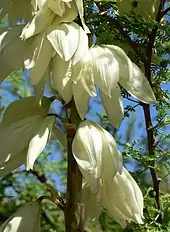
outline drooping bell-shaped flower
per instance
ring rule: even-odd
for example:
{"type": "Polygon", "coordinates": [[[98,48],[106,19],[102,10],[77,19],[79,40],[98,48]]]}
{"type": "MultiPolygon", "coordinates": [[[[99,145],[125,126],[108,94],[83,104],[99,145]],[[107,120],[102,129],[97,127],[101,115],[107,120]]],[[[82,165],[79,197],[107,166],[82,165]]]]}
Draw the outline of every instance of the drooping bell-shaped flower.
{"type": "Polygon", "coordinates": [[[99,193],[92,193],[91,188],[87,181],[83,180],[82,189],[82,196],[81,201],[84,205],[85,209],[85,213],[84,217],[85,223],[88,219],[88,218],[92,219],[96,219],[99,218],[102,208],[100,201],[100,197],[99,193]]]}
{"type": "Polygon", "coordinates": [[[3,117],[2,121],[0,125],[0,154],[1,152],[0,161],[0,177],[5,175],[22,164],[26,163],[27,169],[33,168],[33,164],[45,147],[47,143],[52,130],[53,125],[55,121],[55,116],[46,116],[48,112],[51,101],[42,101],[41,107],[35,100],[35,99],[30,97],[25,100],[17,101],[11,104],[7,109],[3,117]]]}
{"type": "Polygon", "coordinates": [[[124,167],[121,174],[117,172],[111,182],[106,180],[102,180],[101,192],[102,200],[103,204],[106,208],[109,215],[116,221],[121,224],[122,227],[126,227],[126,222],[130,222],[132,221],[136,223],[141,224],[143,223],[142,219],[144,218],[143,215],[143,206],[144,206],[142,193],[139,187],[135,181],[129,173],[124,167]]]}
{"type": "Polygon", "coordinates": [[[40,212],[40,201],[38,200],[36,201],[27,203],[24,205],[18,210],[8,219],[0,226],[0,232],[24,232],[22,231],[28,232],[32,232],[34,231],[39,232],[41,231],[41,227],[40,218],[41,217],[40,212]]]}
{"type": "Polygon", "coordinates": [[[88,38],[84,30],[77,24],[73,22],[71,23],[63,23],[57,24],[59,23],[54,23],[48,28],[47,33],[47,37],[50,42],[57,53],[64,61],[69,61],[72,57],[73,59],[73,64],[77,63],[84,55],[88,50],[88,38]],[[83,42],[83,47],[82,44],[82,40],[83,42]]]}
{"type": "Polygon", "coordinates": [[[125,89],[134,97],[143,102],[147,104],[154,104],[156,103],[156,99],[151,87],[147,79],[141,69],[129,59],[125,52],[120,48],[116,46],[112,45],[103,45],[106,47],[112,52],[114,57],[116,58],[119,63],[119,81],[118,81],[121,86],[125,89]]]}
{"type": "Polygon", "coordinates": [[[45,5],[43,8],[38,10],[33,18],[23,29],[21,34],[21,38],[24,40],[25,40],[39,33],[44,31],[52,22],[55,16],[54,12],[53,12],[45,5]]]}
{"type": "MultiPolygon", "coordinates": [[[[147,79],[143,73],[137,65],[133,64],[124,51],[120,48],[116,46],[112,45],[104,45],[100,46],[91,47],[88,53],[86,53],[84,58],[79,61],[76,65],[72,67],[72,78],[76,84],[78,78],[83,80],[90,75],[91,82],[92,83],[91,89],[95,89],[95,84],[99,87],[100,91],[101,99],[109,119],[114,126],[115,127],[119,127],[124,115],[123,104],[122,105],[121,94],[119,83],[124,88],[133,96],[139,100],[145,103],[157,103],[153,92],[147,79]]],[[[87,85],[83,84],[82,87],[87,90],[87,85]]],[[[81,99],[81,93],[84,94],[82,90],[79,94],[81,99]]],[[[92,94],[89,96],[93,96],[92,94]]]]}
{"type": "Polygon", "coordinates": [[[99,188],[101,177],[105,180],[111,180],[117,172],[121,173],[122,167],[122,158],[120,152],[119,152],[114,139],[108,132],[95,123],[91,121],[84,121],[80,123],[80,124],[73,141],[72,148],[73,154],[82,174],[84,178],[91,186],[92,192],[97,192],[99,188]]]}

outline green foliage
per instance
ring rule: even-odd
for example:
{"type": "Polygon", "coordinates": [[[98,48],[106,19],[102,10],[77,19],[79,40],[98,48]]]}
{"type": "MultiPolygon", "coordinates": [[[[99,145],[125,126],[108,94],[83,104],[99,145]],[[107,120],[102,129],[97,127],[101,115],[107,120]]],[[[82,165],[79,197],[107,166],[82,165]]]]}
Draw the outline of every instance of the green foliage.
{"type": "MultiPolygon", "coordinates": [[[[124,230],[109,217],[105,211],[102,212],[98,221],[93,221],[89,223],[89,228],[93,231],[104,231],[109,232],[113,231],[122,232],[147,232],[170,231],[170,190],[169,186],[170,154],[169,150],[170,146],[170,132],[169,128],[170,122],[170,90],[168,86],[170,82],[170,73],[169,69],[170,59],[170,24],[164,22],[160,25],[153,20],[147,20],[138,15],[132,14],[121,16],[116,16],[126,30],[128,35],[132,38],[143,57],[147,57],[147,46],[149,42],[148,36],[155,27],[159,27],[153,48],[153,52],[151,69],[152,73],[152,86],[158,102],[156,106],[152,108],[152,113],[154,125],[154,134],[157,138],[157,142],[155,152],[151,158],[148,154],[146,132],[142,139],[139,134],[140,130],[144,131],[144,123],[135,123],[135,117],[138,118],[138,111],[141,112],[142,106],[140,102],[137,102],[122,89],[122,96],[126,102],[125,111],[125,119],[127,126],[126,131],[115,129],[110,123],[106,115],[98,113],[99,120],[103,127],[115,136],[120,148],[123,152],[124,163],[128,166],[133,166],[132,175],[139,184],[145,197],[145,221],[144,225],[139,226],[134,224],[130,224],[124,230]],[[155,201],[155,194],[152,181],[150,177],[149,168],[152,161],[156,162],[155,171],[160,178],[160,197],[161,211],[163,215],[163,221],[161,225],[157,221],[158,210],[155,201]],[[134,133],[137,137],[134,139],[134,133]]],[[[24,168],[21,168],[4,177],[0,182],[0,224],[8,218],[19,206],[28,201],[34,200],[43,195],[49,195],[46,184],[49,180],[59,191],[64,198],[66,194],[66,184],[67,154],[61,144],[54,139],[48,146],[37,162],[34,171],[26,172],[24,168]]],[[[86,15],[87,23],[92,31],[91,37],[95,36],[95,44],[112,44],[117,45],[124,49],[128,56],[135,62],[139,64],[142,60],[129,44],[119,31],[104,14],[93,9],[94,5],[94,1],[86,1],[86,15]]],[[[31,95],[32,90],[21,71],[12,73],[0,88],[0,92],[4,93],[0,98],[0,107],[1,117],[5,109],[5,106],[15,99],[19,99],[23,97],[31,95]]],[[[42,232],[49,232],[64,231],[64,218],[63,214],[54,204],[44,201],[42,209],[42,232]]],[[[112,17],[115,12],[113,1],[104,1],[103,5],[103,10],[110,13],[112,17]]],[[[0,20],[2,25],[6,22],[6,17],[0,20]]]]}

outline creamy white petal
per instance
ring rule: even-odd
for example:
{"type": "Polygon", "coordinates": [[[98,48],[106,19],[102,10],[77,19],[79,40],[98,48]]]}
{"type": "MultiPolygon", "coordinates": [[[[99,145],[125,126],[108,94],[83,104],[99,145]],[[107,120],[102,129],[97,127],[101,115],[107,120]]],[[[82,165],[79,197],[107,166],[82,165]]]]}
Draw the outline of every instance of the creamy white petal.
{"type": "Polygon", "coordinates": [[[101,134],[90,122],[86,121],[85,121],[81,123],[80,123],[79,127],[74,138],[72,146],[72,150],[75,158],[83,175],[83,176],[88,182],[90,184],[93,191],[94,192],[98,191],[100,178],[100,170],[102,155],[102,138],[101,134]]]}
{"type": "Polygon", "coordinates": [[[55,15],[47,6],[43,11],[41,11],[39,10],[34,17],[32,21],[27,24],[23,29],[22,34],[21,32],[21,37],[24,41],[25,40],[29,38],[32,37],[32,36],[44,31],[44,30],[52,21],[55,15]]]}
{"type": "Polygon", "coordinates": [[[74,65],[78,62],[80,61],[81,63],[81,59],[83,59],[89,51],[88,41],[88,37],[84,30],[80,27],[79,41],[78,46],[74,55],[72,59],[72,64],[74,65]]]}
{"type": "Polygon", "coordinates": [[[72,82],[74,83],[72,85],[73,90],[73,94],[76,107],[80,117],[81,117],[82,120],[84,120],[84,118],[88,110],[89,103],[90,97],[89,93],[87,92],[85,88],[84,83],[82,80],[82,79],[81,77],[77,83],[72,82]]]}
{"type": "Polygon", "coordinates": [[[89,29],[88,28],[85,23],[84,18],[84,10],[83,1],[81,0],[75,0],[75,2],[77,6],[81,21],[84,29],[86,33],[90,33],[89,29]]]}
{"type": "Polygon", "coordinates": [[[67,103],[72,99],[73,92],[72,89],[72,79],[71,62],[68,62],[61,59],[57,53],[53,58],[52,60],[51,67],[52,72],[53,88],[56,89],[59,94],[63,100],[67,103]]]}
{"type": "Polygon", "coordinates": [[[76,84],[78,82],[83,83],[81,84],[85,87],[84,88],[90,96],[97,96],[94,80],[93,71],[93,66],[92,66],[89,54],[90,53],[86,53],[86,54],[77,64],[72,67],[72,78],[74,83],[76,84]]]}
{"type": "Polygon", "coordinates": [[[63,15],[65,11],[65,5],[63,1],[59,0],[48,0],[47,3],[48,7],[56,14],[60,16],[60,17],[63,16],[63,15]]]}
{"type": "Polygon", "coordinates": [[[70,60],[74,54],[77,49],[79,41],[80,27],[79,25],[73,22],[69,24],[62,23],[62,24],[55,23],[50,26],[47,31],[47,37],[48,39],[51,43],[56,51],[60,56],[60,57],[66,61],[70,60]]]}
{"type": "Polygon", "coordinates": [[[133,63],[133,78],[132,78],[129,80],[126,78],[121,77],[119,81],[120,83],[132,96],[145,103],[152,104],[157,104],[156,99],[151,87],[147,79],[142,71],[137,65],[133,63]]]}
{"type": "Polygon", "coordinates": [[[138,205],[139,207],[140,215],[143,219],[144,218],[143,215],[144,202],[143,195],[139,187],[136,182],[125,168],[124,171],[126,174],[125,174],[127,178],[131,184],[134,190],[135,197],[138,205]]]}
{"type": "Polygon", "coordinates": [[[122,173],[123,161],[122,156],[120,152],[117,147],[116,142],[111,134],[105,130],[101,127],[98,126],[102,132],[103,146],[103,152],[101,168],[102,175],[101,178],[108,180],[114,176],[117,172],[122,173]]]}
{"type": "Polygon", "coordinates": [[[103,182],[102,188],[103,198],[104,204],[109,208],[109,212],[112,214],[115,219],[115,221],[117,217],[120,221],[122,214],[122,220],[125,220],[129,222],[132,221],[140,224],[144,222],[142,222],[143,214],[143,197],[138,185],[134,183],[134,179],[132,185],[131,181],[132,177],[130,175],[124,167],[121,174],[117,173],[113,179],[112,182],[104,181],[103,182]],[[140,204],[139,200],[140,198],[141,202],[140,204]],[[114,213],[117,212],[116,216],[114,213]],[[116,210],[119,209],[119,211],[116,210]],[[139,195],[138,197],[136,196],[139,195]]]}
{"type": "Polygon", "coordinates": [[[95,82],[104,93],[109,96],[111,95],[111,90],[116,86],[119,79],[119,65],[117,61],[110,50],[108,48],[104,48],[99,46],[97,46],[90,49],[91,62],[93,63],[93,69],[95,82]]]}
{"type": "Polygon", "coordinates": [[[99,218],[101,212],[100,199],[99,195],[95,193],[92,193],[91,190],[90,186],[88,185],[87,181],[83,181],[82,190],[82,202],[85,206],[85,222],[88,218],[92,219],[96,219],[99,218]]]}
{"type": "Polygon", "coordinates": [[[46,146],[50,135],[52,130],[53,125],[55,121],[55,116],[46,116],[38,126],[37,124],[37,131],[35,135],[31,140],[29,144],[27,156],[26,165],[26,169],[27,171],[34,168],[33,167],[35,161],[39,156],[46,146]]]}
{"type": "Polygon", "coordinates": [[[46,75],[48,66],[52,57],[53,52],[53,48],[52,46],[46,37],[45,36],[43,40],[39,51],[35,61],[34,67],[31,68],[30,73],[30,84],[33,86],[37,85],[42,79],[46,75]]]}
{"type": "MultiPolygon", "coordinates": [[[[48,41],[46,41],[45,34],[46,33],[41,33],[28,40],[27,43],[28,41],[27,47],[28,45],[28,49],[27,52],[25,56],[25,60],[24,64],[26,69],[30,69],[34,67],[38,58],[39,58],[40,53],[45,42],[46,45],[48,41]]],[[[52,46],[51,47],[52,49],[52,46]]]]}
{"type": "Polygon", "coordinates": [[[103,105],[106,113],[110,121],[115,128],[117,128],[119,127],[124,116],[124,110],[122,101],[121,96],[121,92],[119,86],[117,85],[113,90],[112,88],[111,97],[109,97],[100,91],[100,94],[102,102],[103,105]]]}
{"type": "Polygon", "coordinates": [[[116,143],[111,135],[105,130],[98,125],[93,122],[87,120],[80,123],[79,127],[74,138],[72,147],[74,156],[84,177],[88,182],[91,186],[92,192],[97,192],[99,188],[100,178],[108,180],[112,180],[113,176],[115,175],[117,171],[122,172],[122,158],[117,148],[116,143]]]}
{"type": "Polygon", "coordinates": [[[107,212],[109,215],[111,217],[118,223],[120,224],[122,228],[126,228],[127,223],[126,220],[126,219],[128,220],[124,214],[122,214],[122,212],[118,209],[120,208],[118,208],[114,205],[115,206],[111,205],[110,206],[110,202],[106,202],[105,200],[105,206],[107,210],[107,212]]]}
{"type": "Polygon", "coordinates": [[[133,65],[131,61],[124,51],[120,47],[112,45],[105,45],[102,47],[108,48],[112,53],[116,60],[118,61],[119,65],[119,73],[120,77],[119,82],[120,82],[122,78],[125,78],[127,81],[132,79],[133,77],[133,65]]]}
{"type": "Polygon", "coordinates": [[[56,22],[60,23],[64,22],[62,23],[68,23],[73,21],[77,18],[78,14],[78,10],[76,5],[75,2],[76,1],[71,1],[70,3],[70,7],[66,5],[65,7],[65,11],[63,15],[61,16],[63,17],[56,16],[55,19],[56,22]]]}

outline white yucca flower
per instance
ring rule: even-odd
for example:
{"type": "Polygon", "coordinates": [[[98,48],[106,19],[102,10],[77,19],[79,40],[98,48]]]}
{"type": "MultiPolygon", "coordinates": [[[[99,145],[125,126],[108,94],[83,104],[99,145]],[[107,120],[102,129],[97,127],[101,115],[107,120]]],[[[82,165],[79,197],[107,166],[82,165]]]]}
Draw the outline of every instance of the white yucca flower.
{"type": "Polygon", "coordinates": [[[82,200],[85,205],[85,213],[86,217],[93,218],[98,218],[100,214],[99,211],[103,206],[107,211],[110,216],[124,228],[126,227],[127,223],[132,221],[139,224],[142,224],[144,219],[143,214],[143,208],[144,206],[142,193],[139,187],[135,181],[129,173],[124,167],[121,173],[117,172],[115,176],[113,177],[111,181],[107,181],[102,179],[100,181],[100,188],[96,196],[91,192],[91,188],[89,183],[85,182],[82,187],[82,194],[83,198],[82,200]],[[88,201],[88,197],[91,203],[90,205],[88,201]]]}
{"type": "Polygon", "coordinates": [[[79,84],[81,87],[81,91],[79,91],[79,97],[75,98],[76,106],[82,119],[87,111],[83,115],[80,110],[88,109],[88,101],[90,96],[95,96],[95,84],[99,87],[100,91],[101,99],[108,117],[114,126],[117,127],[119,126],[124,114],[123,106],[121,98],[121,92],[118,83],[124,88],[133,96],[139,100],[145,103],[157,103],[153,92],[147,79],[143,73],[138,66],[131,62],[131,61],[126,54],[122,49],[116,46],[112,45],[104,45],[100,46],[96,46],[91,48],[84,58],[80,60],[77,64],[72,67],[72,79],[75,85],[74,88],[79,89],[79,84]],[[84,95],[85,97],[84,104],[77,103],[76,99],[84,99],[84,95]]]}
{"type": "Polygon", "coordinates": [[[23,232],[23,231],[27,232],[31,232],[36,231],[34,232],[39,232],[41,231],[40,214],[40,201],[38,200],[36,201],[27,203],[24,205],[17,211],[8,219],[0,226],[0,232],[23,232]]]}
{"type": "Polygon", "coordinates": [[[97,192],[99,187],[101,177],[105,180],[111,180],[117,172],[121,173],[122,167],[122,157],[117,147],[114,139],[111,134],[95,123],[91,121],[84,121],[80,123],[77,131],[73,141],[72,147],[72,151],[75,158],[82,174],[87,182],[91,185],[92,192],[97,192]]]}
{"type": "Polygon", "coordinates": [[[35,14],[35,15],[31,21],[25,26],[21,34],[21,38],[24,40],[29,38],[39,33],[44,31],[52,22],[60,23],[64,23],[71,22],[77,17],[78,13],[79,13],[82,24],[84,29],[86,33],[89,33],[89,30],[84,21],[84,12],[83,1],[81,0],[69,0],[71,1],[65,0],[44,0],[46,1],[35,0],[33,6],[34,4],[34,8],[38,11],[35,14]]]}
{"type": "Polygon", "coordinates": [[[59,23],[53,23],[47,30],[47,37],[50,42],[57,53],[63,60],[68,61],[72,58],[72,63],[73,65],[80,61],[83,56],[88,52],[88,39],[87,35],[83,29],[77,24],[73,22],[69,23],[63,23],[57,24],[59,23]],[[83,41],[83,45],[82,47],[82,43],[83,41]]]}
{"type": "Polygon", "coordinates": [[[88,218],[93,219],[95,219],[99,217],[102,210],[101,202],[100,201],[100,197],[99,193],[92,193],[91,188],[87,181],[86,182],[83,178],[82,191],[82,197],[81,201],[85,206],[85,213],[84,218],[85,224],[88,219],[88,218]]]}
{"type": "Polygon", "coordinates": [[[50,135],[52,131],[53,125],[55,121],[55,116],[46,116],[48,112],[51,101],[49,102],[47,99],[47,104],[43,105],[44,101],[42,101],[42,105],[40,106],[36,103],[35,99],[31,98],[26,98],[19,101],[12,103],[7,109],[0,124],[0,176],[4,176],[22,164],[26,164],[26,169],[28,170],[32,168],[35,161],[44,149],[48,141],[50,135]]]}
{"type": "Polygon", "coordinates": [[[53,86],[65,101],[68,102],[72,99],[72,88],[66,88],[67,82],[65,79],[70,79],[69,73],[67,70],[71,64],[75,64],[80,61],[84,55],[88,52],[88,39],[87,35],[83,29],[78,25],[73,22],[71,23],[54,23],[46,29],[46,33],[42,32],[35,36],[32,42],[28,48],[28,53],[24,60],[25,68],[30,70],[30,83],[32,86],[36,86],[40,85],[42,87],[39,89],[44,88],[45,82],[43,84],[43,80],[47,72],[50,63],[50,70],[52,74],[53,86]],[[81,46],[83,41],[84,46],[81,46]]]}
{"type": "Polygon", "coordinates": [[[125,168],[124,167],[121,174],[117,173],[111,182],[106,181],[102,181],[101,194],[103,203],[107,210],[107,211],[111,217],[115,219],[122,227],[126,227],[126,221],[129,222],[133,221],[134,222],[139,224],[143,223],[142,219],[144,218],[143,215],[143,209],[144,205],[142,192],[136,182],[125,168]]]}

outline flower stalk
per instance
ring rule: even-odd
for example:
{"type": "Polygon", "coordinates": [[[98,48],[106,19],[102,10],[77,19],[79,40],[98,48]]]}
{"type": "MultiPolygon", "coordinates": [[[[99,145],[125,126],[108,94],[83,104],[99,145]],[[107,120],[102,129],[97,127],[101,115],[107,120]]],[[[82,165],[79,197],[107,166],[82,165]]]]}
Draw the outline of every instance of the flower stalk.
{"type": "Polygon", "coordinates": [[[69,121],[70,123],[67,127],[66,125],[67,131],[67,148],[68,158],[67,179],[67,194],[66,198],[65,217],[65,231],[68,232],[74,232],[78,231],[83,232],[82,223],[83,225],[82,220],[83,216],[81,212],[82,211],[83,213],[83,211],[80,206],[79,208],[78,200],[81,196],[82,182],[82,175],[74,158],[72,152],[72,144],[76,130],[76,128],[81,120],[76,109],[75,105],[73,99],[67,106],[67,108],[70,113],[69,121]]]}

